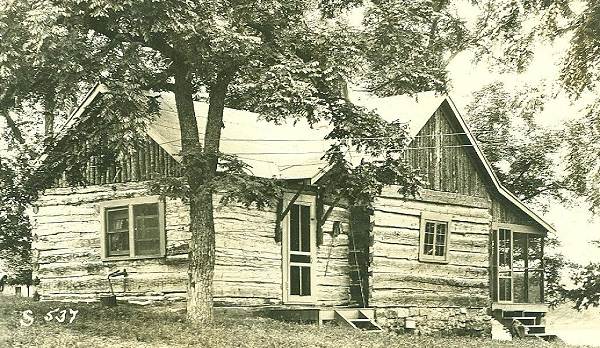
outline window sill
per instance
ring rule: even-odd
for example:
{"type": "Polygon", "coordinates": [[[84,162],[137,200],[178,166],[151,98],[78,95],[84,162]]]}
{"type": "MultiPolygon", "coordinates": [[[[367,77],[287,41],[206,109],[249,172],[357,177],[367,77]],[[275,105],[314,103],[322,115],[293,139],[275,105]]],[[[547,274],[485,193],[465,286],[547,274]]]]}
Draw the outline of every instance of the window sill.
{"type": "Polygon", "coordinates": [[[103,257],[101,261],[103,262],[120,261],[130,261],[146,259],[154,259],[165,258],[165,255],[145,255],[141,256],[119,256],[107,257],[103,257]]]}
{"type": "Polygon", "coordinates": [[[428,263],[447,264],[450,262],[446,259],[445,259],[425,258],[421,257],[419,259],[420,262],[428,263]]]}

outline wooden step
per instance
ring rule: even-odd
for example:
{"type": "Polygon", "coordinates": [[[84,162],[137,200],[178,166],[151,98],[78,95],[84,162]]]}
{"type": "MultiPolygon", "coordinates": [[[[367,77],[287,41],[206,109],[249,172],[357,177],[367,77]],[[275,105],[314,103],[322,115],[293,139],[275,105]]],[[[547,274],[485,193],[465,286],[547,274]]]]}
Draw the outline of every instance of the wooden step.
{"type": "Polygon", "coordinates": [[[367,331],[383,331],[381,327],[375,322],[374,318],[367,317],[369,312],[358,309],[350,310],[352,309],[344,309],[342,310],[334,309],[335,321],[342,325],[344,325],[351,328],[364,330],[367,331]]]}
{"type": "Polygon", "coordinates": [[[526,336],[534,336],[542,338],[546,338],[547,337],[552,338],[556,337],[556,335],[548,333],[532,333],[530,334],[526,334],[526,336]]]}
{"type": "Polygon", "coordinates": [[[356,318],[360,317],[356,310],[359,310],[362,315],[367,318],[375,318],[375,310],[372,308],[360,308],[338,307],[331,307],[329,308],[322,308],[320,311],[320,317],[322,321],[330,321],[335,320],[335,311],[342,312],[346,317],[351,318],[353,317],[356,318]]]}
{"type": "Polygon", "coordinates": [[[537,321],[537,318],[533,317],[503,317],[503,321],[504,320],[511,322],[515,320],[521,321],[520,322],[524,325],[536,325],[537,321]]]}
{"type": "Polygon", "coordinates": [[[538,334],[545,333],[545,325],[524,325],[527,329],[527,334],[538,334]]]}

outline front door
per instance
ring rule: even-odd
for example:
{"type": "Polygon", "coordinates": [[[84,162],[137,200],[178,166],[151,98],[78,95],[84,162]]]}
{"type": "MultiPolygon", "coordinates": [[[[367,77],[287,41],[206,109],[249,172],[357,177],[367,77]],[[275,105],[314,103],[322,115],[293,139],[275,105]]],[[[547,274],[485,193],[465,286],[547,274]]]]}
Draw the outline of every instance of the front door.
{"type": "Polygon", "coordinates": [[[502,303],[543,303],[543,237],[540,233],[516,232],[514,227],[510,228],[500,228],[494,231],[495,236],[494,259],[495,280],[494,295],[496,301],[502,303]]]}
{"type": "Polygon", "coordinates": [[[284,302],[289,303],[311,303],[315,302],[315,271],[314,267],[316,259],[316,211],[315,196],[301,195],[291,206],[289,211],[284,220],[283,256],[283,280],[284,302]]]}

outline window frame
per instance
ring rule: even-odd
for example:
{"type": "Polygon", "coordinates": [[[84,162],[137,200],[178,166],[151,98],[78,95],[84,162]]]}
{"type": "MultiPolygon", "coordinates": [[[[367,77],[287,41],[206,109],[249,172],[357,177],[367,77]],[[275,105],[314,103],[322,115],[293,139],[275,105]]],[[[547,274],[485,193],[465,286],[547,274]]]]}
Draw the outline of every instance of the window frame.
{"type": "Polygon", "coordinates": [[[545,299],[545,288],[544,279],[545,275],[544,254],[544,239],[546,233],[538,229],[528,225],[523,225],[511,223],[496,222],[492,222],[492,232],[494,235],[495,244],[492,251],[494,255],[493,265],[493,269],[495,281],[493,295],[493,301],[499,303],[518,303],[533,304],[539,302],[531,302],[529,299],[529,292],[525,292],[526,302],[515,302],[514,278],[514,273],[523,273],[527,290],[529,287],[529,272],[541,272],[540,283],[540,303],[544,303],[545,299]],[[505,230],[510,232],[511,245],[510,246],[510,264],[511,296],[510,300],[500,300],[500,295],[499,286],[500,278],[509,278],[500,276],[501,271],[499,265],[499,250],[500,230],[505,230]],[[525,265],[521,268],[515,268],[513,264],[514,256],[514,244],[515,234],[527,235],[526,244],[527,254],[525,258],[525,265]],[[529,240],[532,234],[540,239],[540,266],[536,268],[534,267],[529,267],[529,240]]]}
{"type": "Polygon", "coordinates": [[[420,218],[419,247],[418,259],[422,262],[441,263],[445,264],[449,262],[450,244],[449,239],[450,241],[452,226],[452,215],[426,212],[422,212],[420,218]],[[435,249],[435,243],[437,235],[437,224],[446,224],[445,251],[444,256],[429,255],[424,253],[425,241],[425,231],[427,222],[436,224],[436,229],[434,233],[434,251],[435,249]]]}
{"type": "Polygon", "coordinates": [[[100,233],[101,261],[107,261],[131,260],[142,259],[162,258],[166,256],[166,241],[165,202],[158,196],[146,196],[126,199],[113,200],[99,204],[100,221],[101,225],[100,233]],[[135,255],[134,213],[133,212],[135,206],[144,204],[158,204],[158,210],[159,248],[159,253],[150,255],[135,255]],[[108,256],[107,225],[107,210],[120,207],[127,207],[128,213],[128,227],[129,249],[129,255],[122,255],[108,256]]]}

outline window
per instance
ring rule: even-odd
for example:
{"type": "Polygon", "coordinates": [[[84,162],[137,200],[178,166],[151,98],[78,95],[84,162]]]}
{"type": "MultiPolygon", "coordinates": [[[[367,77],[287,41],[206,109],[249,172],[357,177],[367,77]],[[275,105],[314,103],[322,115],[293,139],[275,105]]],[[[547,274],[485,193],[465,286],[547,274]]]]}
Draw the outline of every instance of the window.
{"type": "Polygon", "coordinates": [[[501,302],[524,303],[543,303],[543,269],[542,265],[543,253],[543,235],[529,226],[503,223],[493,223],[492,228],[494,239],[493,253],[495,282],[493,295],[495,301],[501,302]]]}
{"type": "Polygon", "coordinates": [[[164,208],[164,204],[155,196],[107,202],[101,205],[102,237],[102,259],[119,259],[140,258],[161,257],[165,255],[164,208]]]}
{"type": "Polygon", "coordinates": [[[420,242],[419,259],[420,261],[443,262],[448,262],[448,242],[450,235],[450,217],[445,215],[435,214],[428,214],[424,213],[421,217],[420,234],[420,242]]]}

